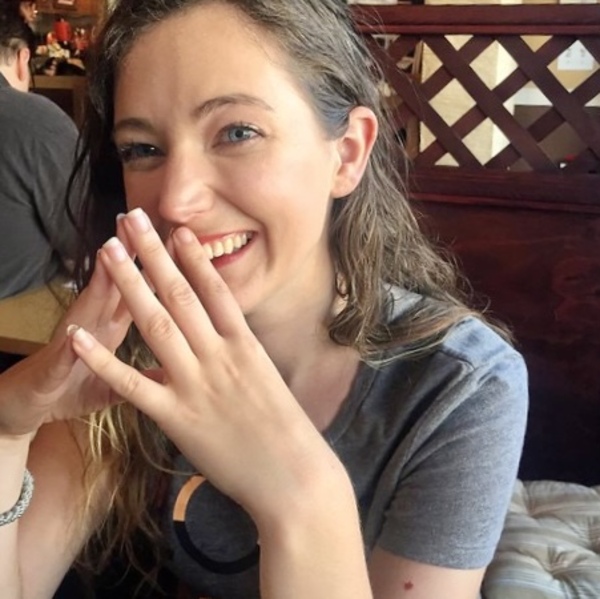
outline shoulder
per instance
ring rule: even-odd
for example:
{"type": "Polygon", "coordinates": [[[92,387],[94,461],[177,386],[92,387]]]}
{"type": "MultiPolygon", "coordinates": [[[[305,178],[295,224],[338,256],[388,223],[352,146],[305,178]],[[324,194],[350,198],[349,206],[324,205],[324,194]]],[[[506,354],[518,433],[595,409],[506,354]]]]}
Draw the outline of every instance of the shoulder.
{"type": "MultiPolygon", "coordinates": [[[[401,389],[413,400],[423,405],[428,405],[435,410],[436,406],[446,415],[455,410],[461,411],[468,410],[481,415],[505,411],[520,420],[524,419],[528,405],[528,376],[524,358],[513,346],[485,322],[474,316],[469,316],[451,326],[442,338],[426,351],[412,357],[409,351],[405,356],[401,346],[391,350],[383,356],[383,368],[375,368],[379,371],[377,378],[388,390],[401,389]]],[[[394,293],[394,308],[390,315],[392,320],[422,309],[432,300],[409,292],[394,293]]]]}
{"type": "Polygon", "coordinates": [[[492,421],[496,421],[502,429],[511,428],[518,437],[527,418],[528,404],[528,374],[524,358],[520,353],[485,323],[475,318],[469,318],[454,326],[433,356],[428,370],[429,376],[435,376],[436,371],[445,378],[447,389],[445,399],[454,406],[460,421],[473,423],[486,421],[490,427],[492,421]]]}
{"type": "MultiPolygon", "coordinates": [[[[524,362],[520,353],[485,321],[475,316],[465,318],[448,328],[442,339],[427,352],[427,357],[437,362],[444,361],[466,370],[475,370],[489,367],[495,363],[507,360],[523,367],[524,362]]],[[[393,288],[390,292],[390,301],[388,313],[388,322],[394,322],[407,317],[412,319],[414,314],[421,314],[441,302],[404,290],[393,288]]],[[[391,350],[390,355],[394,354],[396,350],[391,350]]]]}
{"type": "Polygon", "coordinates": [[[461,321],[450,329],[437,350],[439,354],[449,360],[460,362],[466,368],[472,370],[488,370],[501,363],[506,362],[514,363],[515,368],[519,369],[524,368],[524,361],[522,355],[508,342],[504,339],[486,323],[475,317],[470,317],[461,321]]]}
{"type": "Polygon", "coordinates": [[[9,90],[9,94],[5,96],[3,111],[5,118],[12,128],[19,131],[20,135],[25,135],[29,132],[38,139],[76,139],[78,135],[77,129],[71,118],[56,104],[49,99],[34,92],[21,92],[17,90],[9,90]]]}

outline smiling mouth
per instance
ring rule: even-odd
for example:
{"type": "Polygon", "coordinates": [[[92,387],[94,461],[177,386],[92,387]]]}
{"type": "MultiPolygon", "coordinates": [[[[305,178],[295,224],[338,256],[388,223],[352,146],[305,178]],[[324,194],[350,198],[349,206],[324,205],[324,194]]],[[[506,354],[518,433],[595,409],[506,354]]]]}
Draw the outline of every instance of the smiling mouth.
{"type": "Polygon", "coordinates": [[[202,245],[210,260],[223,256],[233,254],[248,244],[252,237],[252,233],[246,232],[228,236],[208,243],[203,243],[202,245]]]}

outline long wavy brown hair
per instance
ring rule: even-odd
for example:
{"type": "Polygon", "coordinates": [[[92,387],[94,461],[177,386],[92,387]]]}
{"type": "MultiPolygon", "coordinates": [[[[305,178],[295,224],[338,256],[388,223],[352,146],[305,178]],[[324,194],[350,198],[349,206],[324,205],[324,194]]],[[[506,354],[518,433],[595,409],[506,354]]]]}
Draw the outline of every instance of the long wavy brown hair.
{"type": "MultiPolygon", "coordinates": [[[[78,285],[83,288],[89,280],[98,248],[115,230],[115,217],[126,209],[121,167],[112,140],[114,90],[120,64],[140,34],[174,15],[209,2],[223,2],[235,7],[281,46],[288,67],[327,133],[334,139],[347,128],[349,112],[358,105],[370,108],[378,118],[380,130],[365,173],[357,189],[345,198],[333,203],[329,237],[339,296],[344,299],[343,308],[327,325],[332,341],[355,348],[365,360],[377,362],[383,350],[391,346],[402,347],[401,355],[429,352],[455,323],[469,315],[482,316],[466,306],[454,264],[441,256],[422,233],[407,200],[404,185],[406,163],[402,148],[388,119],[380,92],[380,75],[352,21],[346,4],[338,0],[119,0],[107,19],[96,40],[89,75],[89,90],[77,168],[89,168],[89,195],[84,204],[80,225],[85,242],[77,270],[78,285]],[[393,285],[437,301],[421,301],[399,321],[389,325],[384,317],[393,285]]],[[[135,563],[132,535],[140,530],[154,541],[161,537],[153,510],[159,502],[155,493],[161,472],[169,470],[170,445],[156,425],[125,404],[94,415],[90,420],[90,447],[87,480],[92,499],[99,472],[109,472],[111,493],[106,515],[91,546],[95,548],[94,564],[102,564],[114,550],[125,551],[135,563]]],[[[119,351],[120,357],[139,367],[145,367],[153,359],[134,331],[119,351]]]]}

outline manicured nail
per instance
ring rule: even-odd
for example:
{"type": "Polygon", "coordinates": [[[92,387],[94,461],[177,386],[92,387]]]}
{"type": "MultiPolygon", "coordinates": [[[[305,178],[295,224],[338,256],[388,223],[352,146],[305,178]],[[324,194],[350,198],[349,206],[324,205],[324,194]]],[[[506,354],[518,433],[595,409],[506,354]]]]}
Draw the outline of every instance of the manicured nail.
{"type": "Polygon", "coordinates": [[[66,332],[67,336],[71,336],[80,328],[78,325],[74,324],[69,324],[67,327],[66,332]]]}
{"type": "Polygon", "coordinates": [[[94,346],[95,342],[93,338],[84,328],[78,327],[76,331],[73,331],[72,338],[74,345],[82,349],[87,350],[91,350],[94,346]]]}
{"type": "Polygon", "coordinates": [[[126,217],[126,214],[124,213],[118,213],[116,217],[116,221],[119,221],[126,217]]]}
{"type": "Polygon", "coordinates": [[[111,259],[116,262],[123,262],[127,259],[128,255],[123,245],[118,238],[112,236],[103,246],[103,248],[111,259]]]}
{"type": "Polygon", "coordinates": [[[150,221],[148,217],[144,211],[140,208],[136,208],[128,213],[127,217],[132,226],[135,231],[140,233],[144,233],[149,231],[151,227],[150,221]]]}
{"type": "Polygon", "coordinates": [[[189,229],[185,228],[180,228],[174,231],[174,235],[176,236],[177,240],[184,244],[188,244],[193,242],[195,238],[193,234],[189,229]]]}

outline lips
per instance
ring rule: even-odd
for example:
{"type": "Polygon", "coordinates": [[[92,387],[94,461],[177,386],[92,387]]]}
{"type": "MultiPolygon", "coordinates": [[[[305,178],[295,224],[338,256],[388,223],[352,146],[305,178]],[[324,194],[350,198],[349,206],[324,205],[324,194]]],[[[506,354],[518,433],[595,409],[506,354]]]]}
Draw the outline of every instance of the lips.
{"type": "Polygon", "coordinates": [[[202,242],[202,245],[210,260],[220,257],[233,254],[248,244],[253,234],[249,232],[243,232],[225,236],[208,242],[202,242]]]}

